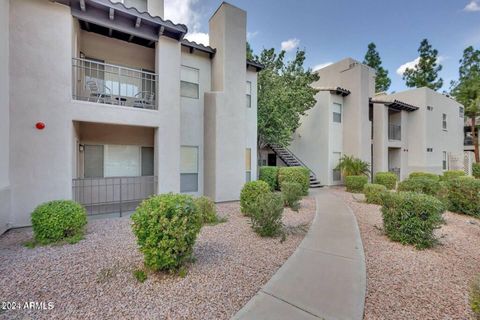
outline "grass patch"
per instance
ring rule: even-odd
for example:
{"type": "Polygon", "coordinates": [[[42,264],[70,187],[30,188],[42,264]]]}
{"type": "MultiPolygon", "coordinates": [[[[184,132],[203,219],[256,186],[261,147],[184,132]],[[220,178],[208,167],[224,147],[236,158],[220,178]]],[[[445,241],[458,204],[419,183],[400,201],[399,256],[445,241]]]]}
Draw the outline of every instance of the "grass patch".
{"type": "Polygon", "coordinates": [[[147,280],[147,275],[144,270],[136,269],[138,270],[134,270],[133,273],[134,276],[138,282],[143,283],[147,280]]]}

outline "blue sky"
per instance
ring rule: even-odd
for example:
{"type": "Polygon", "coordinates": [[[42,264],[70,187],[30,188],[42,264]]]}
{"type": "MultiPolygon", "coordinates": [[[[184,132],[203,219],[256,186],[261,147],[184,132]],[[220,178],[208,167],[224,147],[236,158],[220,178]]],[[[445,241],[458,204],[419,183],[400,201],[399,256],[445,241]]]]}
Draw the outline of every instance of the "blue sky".
{"type": "MultiPolygon", "coordinates": [[[[229,2],[247,11],[248,40],[256,53],[265,48],[281,48],[284,41],[284,47],[293,48],[288,54],[292,55],[297,47],[307,50],[306,66],[312,68],[319,65],[337,61],[348,56],[362,61],[369,42],[375,42],[382,58],[384,67],[388,69],[392,82],[391,91],[399,91],[406,88],[401,76],[397,72],[397,68],[418,58],[417,50],[422,38],[428,38],[430,42],[439,52],[443,69],[440,76],[444,79],[444,89],[448,89],[450,80],[455,79],[458,73],[458,63],[464,48],[470,45],[480,48],[480,0],[405,0],[399,1],[377,0],[337,0],[333,1],[319,0],[230,0],[229,2]]],[[[222,1],[216,0],[165,0],[165,16],[188,25],[191,39],[203,42],[207,41],[208,19],[222,1]]]]}

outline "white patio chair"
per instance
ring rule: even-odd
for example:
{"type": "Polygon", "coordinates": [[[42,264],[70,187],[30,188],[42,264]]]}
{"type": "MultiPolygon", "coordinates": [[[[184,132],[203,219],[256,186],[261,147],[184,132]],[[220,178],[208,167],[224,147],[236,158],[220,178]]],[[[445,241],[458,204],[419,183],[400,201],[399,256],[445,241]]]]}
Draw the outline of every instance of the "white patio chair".
{"type": "Polygon", "coordinates": [[[152,93],[148,91],[142,91],[134,95],[134,102],[133,106],[137,108],[152,109],[154,109],[154,101],[155,97],[154,93],[152,93]]]}
{"type": "Polygon", "coordinates": [[[95,80],[87,80],[86,83],[88,89],[90,93],[90,95],[87,101],[91,101],[99,103],[112,104],[111,95],[111,89],[106,86],[107,85],[102,84],[102,86],[103,90],[100,90],[100,87],[95,80]]]}

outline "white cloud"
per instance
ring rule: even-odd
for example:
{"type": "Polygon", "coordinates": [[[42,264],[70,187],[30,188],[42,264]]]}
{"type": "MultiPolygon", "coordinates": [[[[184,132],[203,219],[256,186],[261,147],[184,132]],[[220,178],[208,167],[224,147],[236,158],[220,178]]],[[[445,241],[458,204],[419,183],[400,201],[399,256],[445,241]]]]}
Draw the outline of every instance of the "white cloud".
{"type": "Polygon", "coordinates": [[[480,11],[480,5],[479,0],[471,0],[464,8],[465,11],[471,12],[480,11]]]}
{"type": "Polygon", "coordinates": [[[188,40],[208,46],[209,44],[209,36],[207,33],[197,32],[191,32],[193,33],[189,33],[184,37],[188,40]]]}
{"type": "MultiPolygon", "coordinates": [[[[420,59],[420,57],[417,57],[416,59],[405,63],[400,66],[396,71],[396,72],[399,76],[403,76],[403,75],[407,68],[412,69],[414,69],[417,64],[419,63],[420,59]]],[[[446,60],[448,58],[444,56],[438,56],[437,63],[440,63],[446,60]]]]}
{"type": "Polygon", "coordinates": [[[332,64],[334,63],[332,62],[326,62],[324,63],[318,64],[313,67],[313,71],[316,71],[332,64]]]}
{"type": "Polygon", "coordinates": [[[175,23],[179,23],[186,24],[192,32],[197,32],[201,25],[200,20],[201,20],[201,16],[198,10],[193,10],[193,6],[199,1],[197,0],[165,0],[164,5],[164,15],[166,19],[170,19],[175,23]]]}
{"type": "Polygon", "coordinates": [[[300,40],[295,38],[294,38],[281,42],[281,50],[290,51],[298,47],[300,43],[300,40]]]}
{"type": "Polygon", "coordinates": [[[418,63],[420,59],[418,56],[415,60],[407,62],[401,65],[396,71],[397,74],[401,76],[403,76],[403,75],[407,68],[410,69],[411,69],[415,68],[415,65],[418,64],[418,63]]]}
{"type": "Polygon", "coordinates": [[[257,36],[259,32],[257,31],[253,31],[255,32],[247,32],[247,40],[250,40],[257,36]]]}
{"type": "Polygon", "coordinates": [[[164,13],[165,19],[171,20],[175,23],[187,24],[189,31],[185,37],[188,40],[207,45],[209,44],[209,38],[208,33],[201,32],[201,22],[202,16],[199,10],[193,8],[200,0],[165,0],[164,7],[164,13]]]}

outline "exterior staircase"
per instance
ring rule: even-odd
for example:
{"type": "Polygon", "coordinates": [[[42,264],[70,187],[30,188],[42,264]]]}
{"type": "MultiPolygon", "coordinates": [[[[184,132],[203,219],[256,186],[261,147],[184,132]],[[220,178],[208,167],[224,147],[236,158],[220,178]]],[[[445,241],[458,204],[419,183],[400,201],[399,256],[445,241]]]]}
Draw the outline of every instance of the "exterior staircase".
{"type": "Polygon", "coordinates": [[[324,186],[317,179],[315,173],[309,168],[297,157],[287,148],[276,145],[270,145],[270,147],[275,154],[289,167],[293,167],[298,166],[304,167],[308,169],[310,173],[310,188],[319,188],[324,186]]]}

